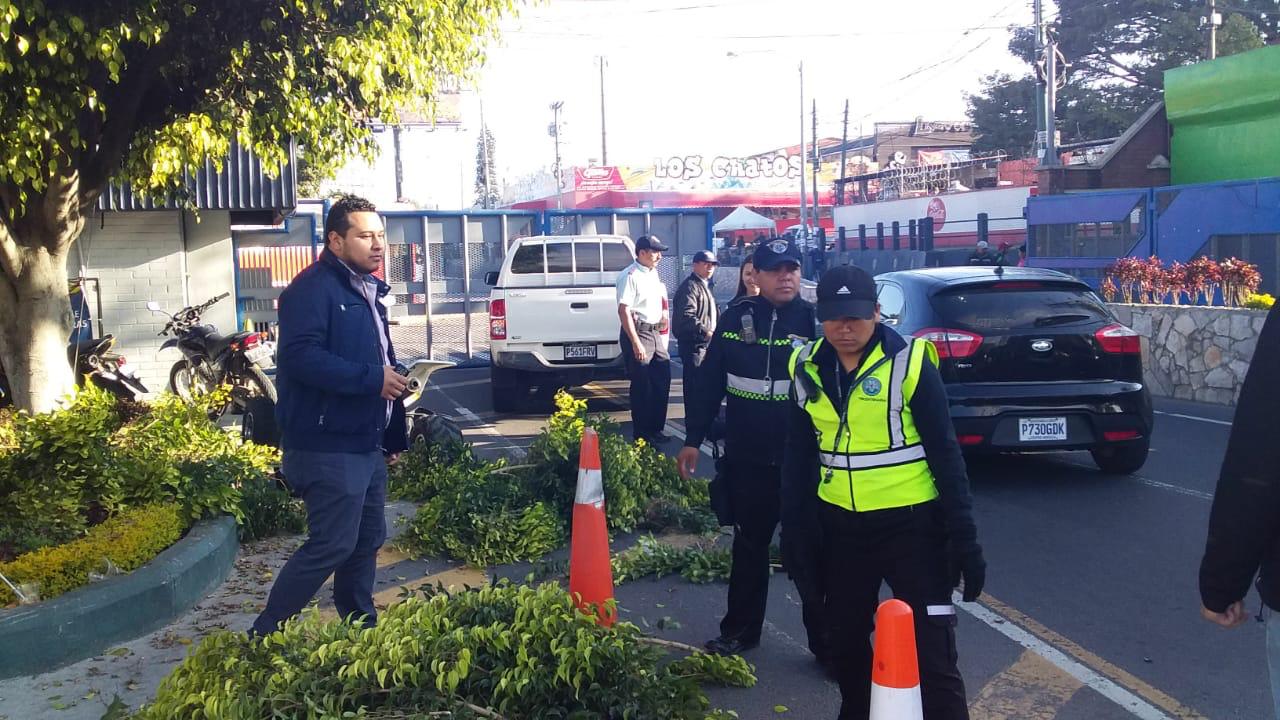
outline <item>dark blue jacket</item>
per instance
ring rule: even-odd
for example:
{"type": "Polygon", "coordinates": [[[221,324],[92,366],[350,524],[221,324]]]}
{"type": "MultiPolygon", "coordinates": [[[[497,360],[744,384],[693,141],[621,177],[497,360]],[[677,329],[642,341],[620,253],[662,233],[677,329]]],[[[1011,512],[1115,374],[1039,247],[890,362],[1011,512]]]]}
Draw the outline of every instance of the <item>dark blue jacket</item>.
{"type": "MultiPolygon", "coordinates": [[[[381,397],[384,365],[396,363],[388,334],[389,359],[381,358],[381,342],[367,302],[352,285],[349,272],[327,249],[317,262],[302,271],[283,292],[279,300],[279,335],[277,384],[278,396],[277,415],[284,449],[348,453],[399,452],[406,448],[405,412],[401,402],[392,403],[392,417],[388,424],[385,400],[381,397]]],[[[385,297],[391,288],[378,280],[378,298],[385,297]]],[[[385,324],[387,308],[379,301],[376,307],[385,324]]]]}

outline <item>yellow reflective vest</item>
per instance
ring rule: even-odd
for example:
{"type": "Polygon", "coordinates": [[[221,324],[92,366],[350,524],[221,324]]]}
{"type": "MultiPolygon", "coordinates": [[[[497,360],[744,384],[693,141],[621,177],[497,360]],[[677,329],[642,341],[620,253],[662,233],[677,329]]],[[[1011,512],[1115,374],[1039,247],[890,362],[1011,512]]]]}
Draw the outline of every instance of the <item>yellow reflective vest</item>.
{"type": "Polygon", "coordinates": [[[850,511],[867,511],[909,506],[936,499],[938,493],[910,407],[926,355],[937,365],[937,350],[930,342],[907,337],[907,346],[890,358],[885,356],[882,343],[878,343],[864,359],[849,397],[833,399],[824,391],[817,366],[812,359],[824,341],[818,338],[793,352],[789,367],[794,381],[799,373],[805,373],[813,382],[792,382],[795,400],[808,413],[818,437],[820,476],[818,495],[822,500],[850,511]]]}

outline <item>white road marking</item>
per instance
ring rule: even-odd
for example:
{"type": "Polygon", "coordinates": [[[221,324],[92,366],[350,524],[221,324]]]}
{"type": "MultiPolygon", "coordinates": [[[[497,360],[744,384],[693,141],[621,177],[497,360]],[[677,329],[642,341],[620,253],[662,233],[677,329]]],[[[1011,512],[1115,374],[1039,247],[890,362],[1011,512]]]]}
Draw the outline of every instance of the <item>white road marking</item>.
{"type": "Polygon", "coordinates": [[[485,422],[468,408],[459,405],[455,407],[455,412],[465,419],[475,424],[480,431],[496,439],[499,443],[513,452],[517,458],[523,458],[527,452],[527,449],[514,444],[491,424],[485,422]]]}
{"type": "Polygon", "coordinates": [[[491,383],[490,379],[486,378],[484,379],[478,379],[439,384],[433,382],[429,383],[429,387],[440,390],[479,385],[486,385],[491,383]]]}
{"type": "Polygon", "coordinates": [[[478,430],[496,439],[499,444],[511,450],[515,458],[523,458],[528,450],[512,443],[491,424],[484,421],[475,413],[454,398],[440,386],[433,386],[450,404],[454,406],[454,410],[459,416],[468,421],[475,424],[478,430]]]}
{"type": "Polygon", "coordinates": [[[1172,412],[1162,411],[1157,410],[1153,413],[1160,415],[1195,421],[1224,426],[1231,427],[1232,422],[1207,418],[1185,414],[1172,412]]]}
{"type": "Polygon", "coordinates": [[[1023,647],[1035,653],[1111,701],[1134,716],[1143,720],[1172,720],[1171,716],[1109,679],[1084,665],[1005,618],[977,603],[962,603],[960,593],[955,593],[952,600],[959,608],[1023,647]]]}
{"type": "MultiPolygon", "coordinates": [[[[1209,501],[1213,500],[1213,494],[1208,492],[1193,489],[1156,480],[1139,475],[1131,475],[1130,479],[1154,488],[1170,491],[1174,493],[1209,501]]],[[[1067,460],[1063,464],[1090,470],[1094,469],[1093,465],[1067,460]]]]}
{"type": "Polygon", "coordinates": [[[1153,487],[1208,501],[1212,501],[1213,497],[1212,493],[1191,489],[1139,476],[1134,476],[1134,478],[1143,484],[1153,487]]]}

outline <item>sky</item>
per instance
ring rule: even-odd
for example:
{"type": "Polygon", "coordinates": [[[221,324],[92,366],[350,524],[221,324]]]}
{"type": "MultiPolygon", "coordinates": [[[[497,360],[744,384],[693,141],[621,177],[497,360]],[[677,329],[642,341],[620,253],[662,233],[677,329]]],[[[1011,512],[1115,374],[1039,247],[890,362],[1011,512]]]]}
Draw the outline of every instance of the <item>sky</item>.
{"type": "Polygon", "coordinates": [[[839,137],[845,99],[850,103],[850,138],[880,120],[965,120],[965,93],[979,90],[981,77],[998,70],[1020,74],[1026,68],[1008,53],[1008,25],[1032,23],[1031,0],[900,0],[874,3],[863,0],[554,0],[522,6],[519,15],[502,21],[502,37],[491,46],[485,66],[478,72],[477,95],[497,147],[499,173],[512,178],[552,165],[551,102],[563,101],[561,151],[566,167],[601,158],[599,56],[605,56],[605,100],[608,158],[610,165],[646,165],[661,157],[690,154],[743,156],[797,143],[800,135],[800,63],[804,64],[805,132],[810,133],[812,102],[816,101],[819,137],[839,137]]]}

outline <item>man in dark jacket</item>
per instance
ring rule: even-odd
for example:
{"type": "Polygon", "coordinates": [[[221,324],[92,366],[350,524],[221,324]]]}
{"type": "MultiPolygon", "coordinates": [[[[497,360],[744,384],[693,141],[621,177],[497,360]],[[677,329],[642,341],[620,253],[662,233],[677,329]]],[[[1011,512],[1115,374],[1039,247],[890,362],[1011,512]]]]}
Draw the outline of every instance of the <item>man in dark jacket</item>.
{"type": "Polygon", "coordinates": [[[1211,511],[1206,548],[1200,569],[1199,582],[1204,618],[1228,628],[1242,624],[1248,616],[1243,602],[1255,577],[1264,604],[1271,610],[1267,626],[1267,651],[1276,717],[1280,719],[1280,618],[1275,613],[1280,610],[1280,446],[1274,435],[1274,409],[1280,406],[1280,378],[1275,369],[1280,359],[1280,310],[1274,309],[1268,315],[1243,384],[1211,511]]]}
{"type": "MultiPolygon", "coordinates": [[[[757,246],[752,257],[762,294],[735,301],[723,312],[701,367],[695,395],[686,401],[687,431],[685,446],[678,455],[679,470],[686,478],[696,470],[699,451],[725,397],[726,451],[723,463],[735,529],[726,613],[720,625],[720,636],[706,644],[712,652],[734,655],[758,646],[765,617],[770,575],[769,548],[779,521],[779,493],[789,382],[785,365],[793,350],[816,335],[814,307],[799,297],[801,252],[794,244],[780,239],[757,246]]],[[[821,662],[826,656],[820,598],[815,586],[798,585],[810,649],[821,662]]]]}
{"type": "Polygon", "coordinates": [[[817,313],[825,337],[806,344],[789,361],[792,395],[782,478],[782,546],[784,566],[798,580],[817,578],[824,593],[831,648],[843,700],[839,720],[866,720],[870,708],[872,660],[869,638],[882,582],[914,610],[924,720],[968,720],[964,685],[956,663],[955,613],[951,593],[963,577],[963,600],[976,601],[985,582],[986,567],[973,518],[965,463],[952,424],[935,348],[929,341],[907,338],[880,323],[876,285],[868,273],[854,266],[839,266],[825,273],[817,288],[817,313]]]}
{"type": "Polygon", "coordinates": [[[395,371],[396,361],[390,340],[385,301],[389,287],[371,274],[382,267],[385,235],[381,218],[369,201],[348,196],[333,204],[325,224],[326,247],[319,260],[299,274],[282,293],[279,303],[278,395],[277,418],[282,431],[283,471],[289,486],[307,504],[308,538],[279,573],[264,610],[252,626],[254,635],[267,635],[305,606],[332,573],[334,600],[339,617],[372,625],[377,616],[372,597],[377,552],[385,539],[385,503],[387,464],[384,452],[394,456],[406,447],[405,414],[400,400],[408,381],[395,371]]]}
{"type": "Polygon", "coordinates": [[[691,275],[683,281],[675,293],[672,317],[672,332],[678,343],[682,367],[684,398],[692,397],[697,367],[701,366],[718,320],[718,310],[712,293],[711,280],[719,264],[714,254],[704,250],[694,255],[691,275]]]}

